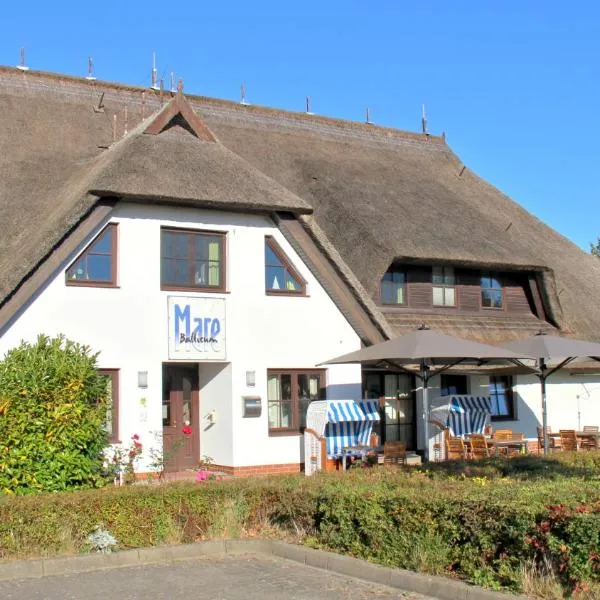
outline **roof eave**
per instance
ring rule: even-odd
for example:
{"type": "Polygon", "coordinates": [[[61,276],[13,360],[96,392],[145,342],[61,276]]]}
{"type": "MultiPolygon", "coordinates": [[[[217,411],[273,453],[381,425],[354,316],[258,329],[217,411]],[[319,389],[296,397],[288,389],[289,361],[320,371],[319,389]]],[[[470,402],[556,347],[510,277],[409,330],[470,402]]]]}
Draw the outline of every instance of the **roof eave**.
{"type": "Polygon", "coordinates": [[[304,215],[312,214],[313,210],[311,207],[289,204],[283,204],[275,206],[271,203],[251,203],[241,200],[232,199],[228,201],[212,200],[199,197],[180,197],[165,195],[156,195],[124,193],[117,190],[103,189],[91,189],[90,193],[101,197],[106,196],[116,196],[123,200],[138,203],[166,204],[167,205],[192,206],[198,208],[209,208],[231,212],[269,213],[270,214],[276,211],[288,212],[297,215],[303,214],[304,215]]]}

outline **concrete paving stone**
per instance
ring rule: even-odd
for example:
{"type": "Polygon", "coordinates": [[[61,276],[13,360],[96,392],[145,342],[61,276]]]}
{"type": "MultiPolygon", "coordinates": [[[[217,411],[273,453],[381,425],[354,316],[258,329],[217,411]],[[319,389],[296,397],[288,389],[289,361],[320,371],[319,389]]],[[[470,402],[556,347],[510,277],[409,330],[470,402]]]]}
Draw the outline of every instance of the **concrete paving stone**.
{"type": "Polygon", "coordinates": [[[35,560],[21,560],[4,563],[0,563],[0,580],[7,580],[16,578],[39,577],[43,577],[43,564],[41,560],[33,559],[35,560]]]}
{"type": "Polygon", "coordinates": [[[59,575],[35,579],[0,581],[0,599],[5,600],[215,600],[349,600],[384,600],[388,599],[433,600],[437,599],[368,582],[272,556],[230,555],[222,556],[208,555],[200,559],[66,575],[59,575]]]}

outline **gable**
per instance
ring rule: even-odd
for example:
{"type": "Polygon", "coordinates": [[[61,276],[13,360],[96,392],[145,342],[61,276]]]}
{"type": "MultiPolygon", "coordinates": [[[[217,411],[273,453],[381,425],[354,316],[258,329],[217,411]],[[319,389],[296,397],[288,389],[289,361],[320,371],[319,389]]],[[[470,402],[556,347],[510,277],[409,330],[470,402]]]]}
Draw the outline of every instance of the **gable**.
{"type": "Polygon", "coordinates": [[[193,135],[201,141],[215,143],[216,139],[210,130],[206,125],[198,116],[187,102],[180,91],[172,101],[167,104],[164,109],[159,112],[144,129],[144,134],[154,135],[158,135],[176,126],[180,127],[193,135]]]}

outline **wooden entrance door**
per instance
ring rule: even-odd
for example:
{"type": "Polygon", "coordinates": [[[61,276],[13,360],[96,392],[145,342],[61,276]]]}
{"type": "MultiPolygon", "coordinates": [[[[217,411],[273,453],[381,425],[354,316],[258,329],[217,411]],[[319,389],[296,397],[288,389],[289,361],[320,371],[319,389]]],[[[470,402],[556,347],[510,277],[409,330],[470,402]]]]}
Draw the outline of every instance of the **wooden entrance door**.
{"type": "Polygon", "coordinates": [[[198,365],[185,365],[163,364],[163,395],[162,406],[164,471],[169,472],[180,471],[198,466],[199,460],[199,396],[198,365]]]}

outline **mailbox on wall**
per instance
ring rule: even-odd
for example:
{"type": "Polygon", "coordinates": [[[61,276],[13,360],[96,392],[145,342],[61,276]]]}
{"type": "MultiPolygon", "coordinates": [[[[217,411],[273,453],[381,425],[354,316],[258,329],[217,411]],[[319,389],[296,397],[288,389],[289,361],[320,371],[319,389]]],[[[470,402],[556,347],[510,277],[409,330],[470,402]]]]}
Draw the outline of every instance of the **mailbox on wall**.
{"type": "Polygon", "coordinates": [[[260,396],[242,396],[243,406],[243,417],[247,418],[260,417],[262,410],[262,404],[260,396]]]}

